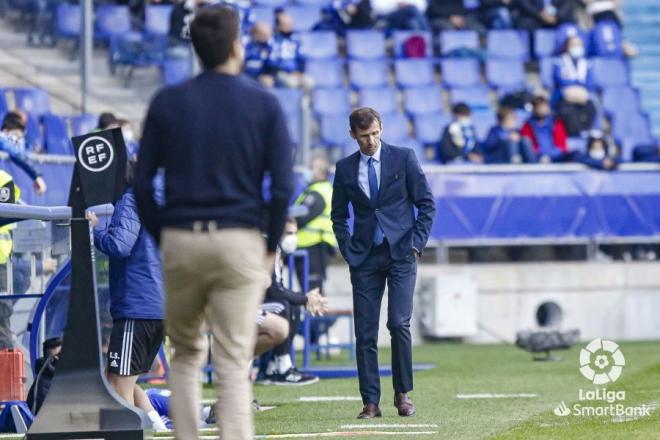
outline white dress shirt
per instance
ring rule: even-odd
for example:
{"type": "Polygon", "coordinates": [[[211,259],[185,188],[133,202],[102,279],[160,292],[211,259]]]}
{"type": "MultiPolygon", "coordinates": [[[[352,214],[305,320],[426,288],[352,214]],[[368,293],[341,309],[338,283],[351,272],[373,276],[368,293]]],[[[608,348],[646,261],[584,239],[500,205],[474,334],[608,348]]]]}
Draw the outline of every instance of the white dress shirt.
{"type": "Polygon", "coordinates": [[[358,178],[359,185],[368,198],[370,198],[370,190],[368,174],[368,160],[373,157],[374,161],[373,165],[375,169],[376,176],[379,187],[380,185],[381,164],[380,157],[381,157],[382,143],[372,157],[367,155],[366,155],[360,151],[361,158],[359,163],[358,178]]]}

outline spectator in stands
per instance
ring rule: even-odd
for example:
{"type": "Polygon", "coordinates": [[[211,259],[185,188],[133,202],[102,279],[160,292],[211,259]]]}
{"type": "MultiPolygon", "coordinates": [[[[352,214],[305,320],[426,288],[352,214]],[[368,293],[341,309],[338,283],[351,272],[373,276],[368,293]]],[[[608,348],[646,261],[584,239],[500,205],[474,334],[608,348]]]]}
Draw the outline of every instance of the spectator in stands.
{"type": "Polygon", "coordinates": [[[289,218],[285,226],[284,233],[276,252],[276,262],[271,285],[266,292],[265,304],[282,305],[287,313],[290,328],[288,337],[284,342],[273,349],[273,358],[269,363],[266,369],[264,378],[258,382],[265,385],[273,384],[278,385],[306,385],[318,382],[318,377],[300,372],[293,365],[290,355],[293,339],[300,323],[301,309],[303,305],[312,316],[321,315],[327,311],[328,300],[321,295],[319,288],[315,288],[304,294],[288,289],[284,286],[283,277],[283,269],[286,256],[291,254],[297,249],[297,223],[295,219],[289,218]]]}
{"type": "Polygon", "coordinates": [[[118,127],[121,129],[127,153],[128,160],[137,160],[137,157],[139,149],[139,141],[136,137],[135,131],[132,124],[128,120],[124,119],[118,119],[117,122],[118,127]]]}
{"type": "Polygon", "coordinates": [[[280,11],[276,16],[276,32],[272,43],[272,47],[267,65],[266,73],[275,79],[275,85],[293,88],[311,88],[310,80],[303,74],[304,70],[304,59],[300,50],[300,41],[297,35],[293,34],[293,20],[291,16],[280,11]]]}
{"type": "Polygon", "coordinates": [[[481,0],[480,3],[479,13],[481,22],[489,29],[509,29],[513,27],[513,20],[511,11],[514,0],[481,0]]]}
{"type": "Polygon", "coordinates": [[[17,111],[11,111],[5,115],[0,130],[0,151],[6,152],[9,156],[10,160],[20,168],[33,180],[34,190],[38,195],[44,194],[47,189],[46,183],[40,172],[24,152],[26,129],[25,122],[26,118],[24,113],[17,111]]]}
{"type": "Polygon", "coordinates": [[[267,86],[273,86],[275,80],[272,76],[267,74],[268,61],[271,55],[272,48],[271,43],[272,33],[269,25],[262,22],[255,22],[250,29],[250,39],[245,48],[245,53],[244,72],[249,76],[260,81],[267,86]]]}
{"type": "Polygon", "coordinates": [[[483,162],[483,158],[477,138],[474,126],[471,120],[471,111],[468,105],[464,103],[456,103],[452,109],[452,113],[454,120],[445,128],[436,157],[443,163],[483,162]]]}
{"type": "Polygon", "coordinates": [[[601,131],[593,130],[588,140],[586,152],[577,156],[576,160],[592,168],[603,170],[615,170],[618,166],[619,160],[617,147],[605,137],[601,131]]]}
{"type": "Polygon", "coordinates": [[[43,342],[42,347],[43,356],[37,359],[35,369],[37,374],[28,392],[27,399],[27,403],[34,416],[38,413],[43,403],[50,388],[52,381],[62,348],[62,339],[58,337],[54,337],[48,339],[43,342]]]}
{"type": "Polygon", "coordinates": [[[119,120],[113,113],[109,112],[104,112],[99,115],[99,117],[96,130],[104,130],[117,127],[119,126],[119,120]]]}
{"type": "Polygon", "coordinates": [[[532,31],[542,28],[552,28],[564,23],[575,21],[576,4],[576,0],[517,0],[515,6],[517,13],[516,27],[527,30],[532,31]]]}
{"type": "Polygon", "coordinates": [[[567,151],[567,134],[565,126],[562,120],[553,116],[551,112],[551,107],[546,97],[542,96],[536,96],[532,101],[533,107],[533,111],[532,115],[523,126],[521,130],[521,137],[529,139],[539,162],[545,163],[561,161],[563,160],[567,151]]]}
{"type": "Polygon", "coordinates": [[[377,26],[380,25],[387,29],[426,31],[430,29],[428,22],[424,16],[427,6],[426,0],[370,0],[372,9],[377,21],[377,26]]]}
{"type": "Polygon", "coordinates": [[[114,321],[108,349],[107,370],[108,381],[123,399],[145,411],[152,422],[155,430],[164,431],[166,427],[150,403],[142,388],[137,385],[138,376],[150,370],[163,341],[164,292],[159,251],[154,240],[140,222],[133,187],[135,160],[128,160],[126,181],[127,189],[116,205],[108,227],[97,227],[98,220],[92,212],[87,214],[94,227],[94,245],[109,257],[110,312],[114,321]]]}
{"type": "Polygon", "coordinates": [[[585,54],[585,48],[583,40],[578,36],[572,36],[567,39],[561,56],[555,62],[553,66],[553,79],[555,90],[555,99],[558,116],[564,121],[569,136],[578,136],[592,128],[596,115],[596,108],[590,95],[594,88],[592,66],[585,54]]]}
{"type": "Polygon", "coordinates": [[[181,45],[190,46],[190,35],[189,26],[194,16],[195,9],[206,4],[206,0],[178,0],[174,6],[170,18],[169,36],[171,45],[181,45]]]}
{"type": "Polygon", "coordinates": [[[464,0],[429,0],[429,2],[426,14],[431,26],[434,31],[453,30],[467,30],[465,29],[477,30],[481,32],[485,31],[481,25],[477,16],[473,13],[469,13],[464,4],[464,0]]]}
{"type": "Polygon", "coordinates": [[[643,145],[636,146],[633,151],[632,157],[634,162],[651,162],[660,163],[660,147],[656,142],[655,144],[643,145]]]}
{"type": "Polygon", "coordinates": [[[620,5],[618,0],[581,0],[581,2],[585,7],[587,12],[596,23],[603,21],[611,21],[617,23],[619,27],[623,27],[621,18],[621,14],[619,9],[620,5]]]}
{"type": "Polygon", "coordinates": [[[520,135],[516,128],[516,115],[512,108],[505,107],[501,107],[497,113],[498,124],[491,128],[487,137],[482,147],[485,162],[494,164],[503,163],[535,163],[536,159],[532,149],[530,140],[520,135]]]}
{"type": "Polygon", "coordinates": [[[372,8],[370,0],[334,0],[331,7],[327,8],[324,12],[324,20],[313,30],[332,30],[342,36],[347,29],[368,29],[374,26],[375,22],[372,13],[372,8]]]}

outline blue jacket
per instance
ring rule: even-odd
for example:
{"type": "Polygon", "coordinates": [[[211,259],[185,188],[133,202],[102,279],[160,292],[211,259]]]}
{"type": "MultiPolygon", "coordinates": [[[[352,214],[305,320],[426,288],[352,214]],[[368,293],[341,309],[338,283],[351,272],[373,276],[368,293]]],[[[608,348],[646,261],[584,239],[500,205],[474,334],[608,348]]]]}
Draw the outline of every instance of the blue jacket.
{"type": "Polygon", "coordinates": [[[421,253],[426,245],[435,214],[435,201],[427,180],[416,158],[413,150],[388,145],[381,142],[381,175],[377,200],[374,205],[359,186],[358,174],[360,155],[359,151],[337,162],[333,188],[331,219],[341,253],[351,267],[358,267],[367,257],[372,247],[374,230],[378,221],[389,243],[391,258],[397,261],[401,260],[412,254],[413,248],[421,253]],[[349,230],[349,204],[353,206],[354,217],[353,235],[349,230]]]}
{"type": "Polygon", "coordinates": [[[111,220],[107,228],[94,228],[94,244],[102,252],[109,256],[110,268],[110,312],[113,319],[164,319],[164,296],[160,256],[158,249],[153,239],[139,221],[135,196],[132,189],[128,189],[116,204],[111,220]]]}

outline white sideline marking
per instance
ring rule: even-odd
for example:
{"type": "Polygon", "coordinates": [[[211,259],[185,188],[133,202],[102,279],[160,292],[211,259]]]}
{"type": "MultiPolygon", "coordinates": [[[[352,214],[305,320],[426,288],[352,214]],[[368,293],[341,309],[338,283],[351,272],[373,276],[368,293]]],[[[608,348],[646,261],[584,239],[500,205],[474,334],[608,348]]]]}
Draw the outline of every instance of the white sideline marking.
{"type": "MultiPolygon", "coordinates": [[[[325,437],[353,437],[358,436],[362,437],[367,436],[400,436],[423,435],[437,435],[438,431],[413,431],[409,432],[401,431],[364,431],[360,432],[350,431],[339,431],[337,432],[303,433],[291,434],[276,434],[256,435],[254,439],[277,439],[300,438],[325,437]]],[[[201,435],[199,438],[204,440],[209,439],[217,440],[217,436],[201,435]]],[[[162,437],[158,436],[157,439],[162,440],[174,440],[174,436],[168,436],[162,437]]]]}
{"type": "Polygon", "coordinates": [[[317,402],[338,401],[361,401],[361,398],[356,396],[307,396],[305,397],[300,397],[298,401],[305,402],[317,402]]]}
{"type": "Polygon", "coordinates": [[[343,429],[366,429],[389,428],[436,428],[439,426],[436,424],[348,424],[346,425],[341,425],[340,428],[343,429]]]}
{"type": "Polygon", "coordinates": [[[510,398],[533,398],[539,395],[535,393],[516,393],[512,394],[500,393],[476,393],[474,394],[457,394],[456,397],[458,399],[487,399],[510,398]]]}

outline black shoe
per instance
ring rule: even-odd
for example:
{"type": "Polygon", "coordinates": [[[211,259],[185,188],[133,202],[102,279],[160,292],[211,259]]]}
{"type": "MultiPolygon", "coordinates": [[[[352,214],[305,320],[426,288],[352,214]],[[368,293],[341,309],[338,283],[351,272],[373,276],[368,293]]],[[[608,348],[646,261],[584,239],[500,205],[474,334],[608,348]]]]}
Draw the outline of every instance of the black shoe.
{"type": "Polygon", "coordinates": [[[288,371],[282,374],[274,374],[266,377],[269,384],[273,385],[288,386],[300,386],[309,385],[318,382],[319,377],[301,372],[294,368],[290,368],[288,371]]]}

